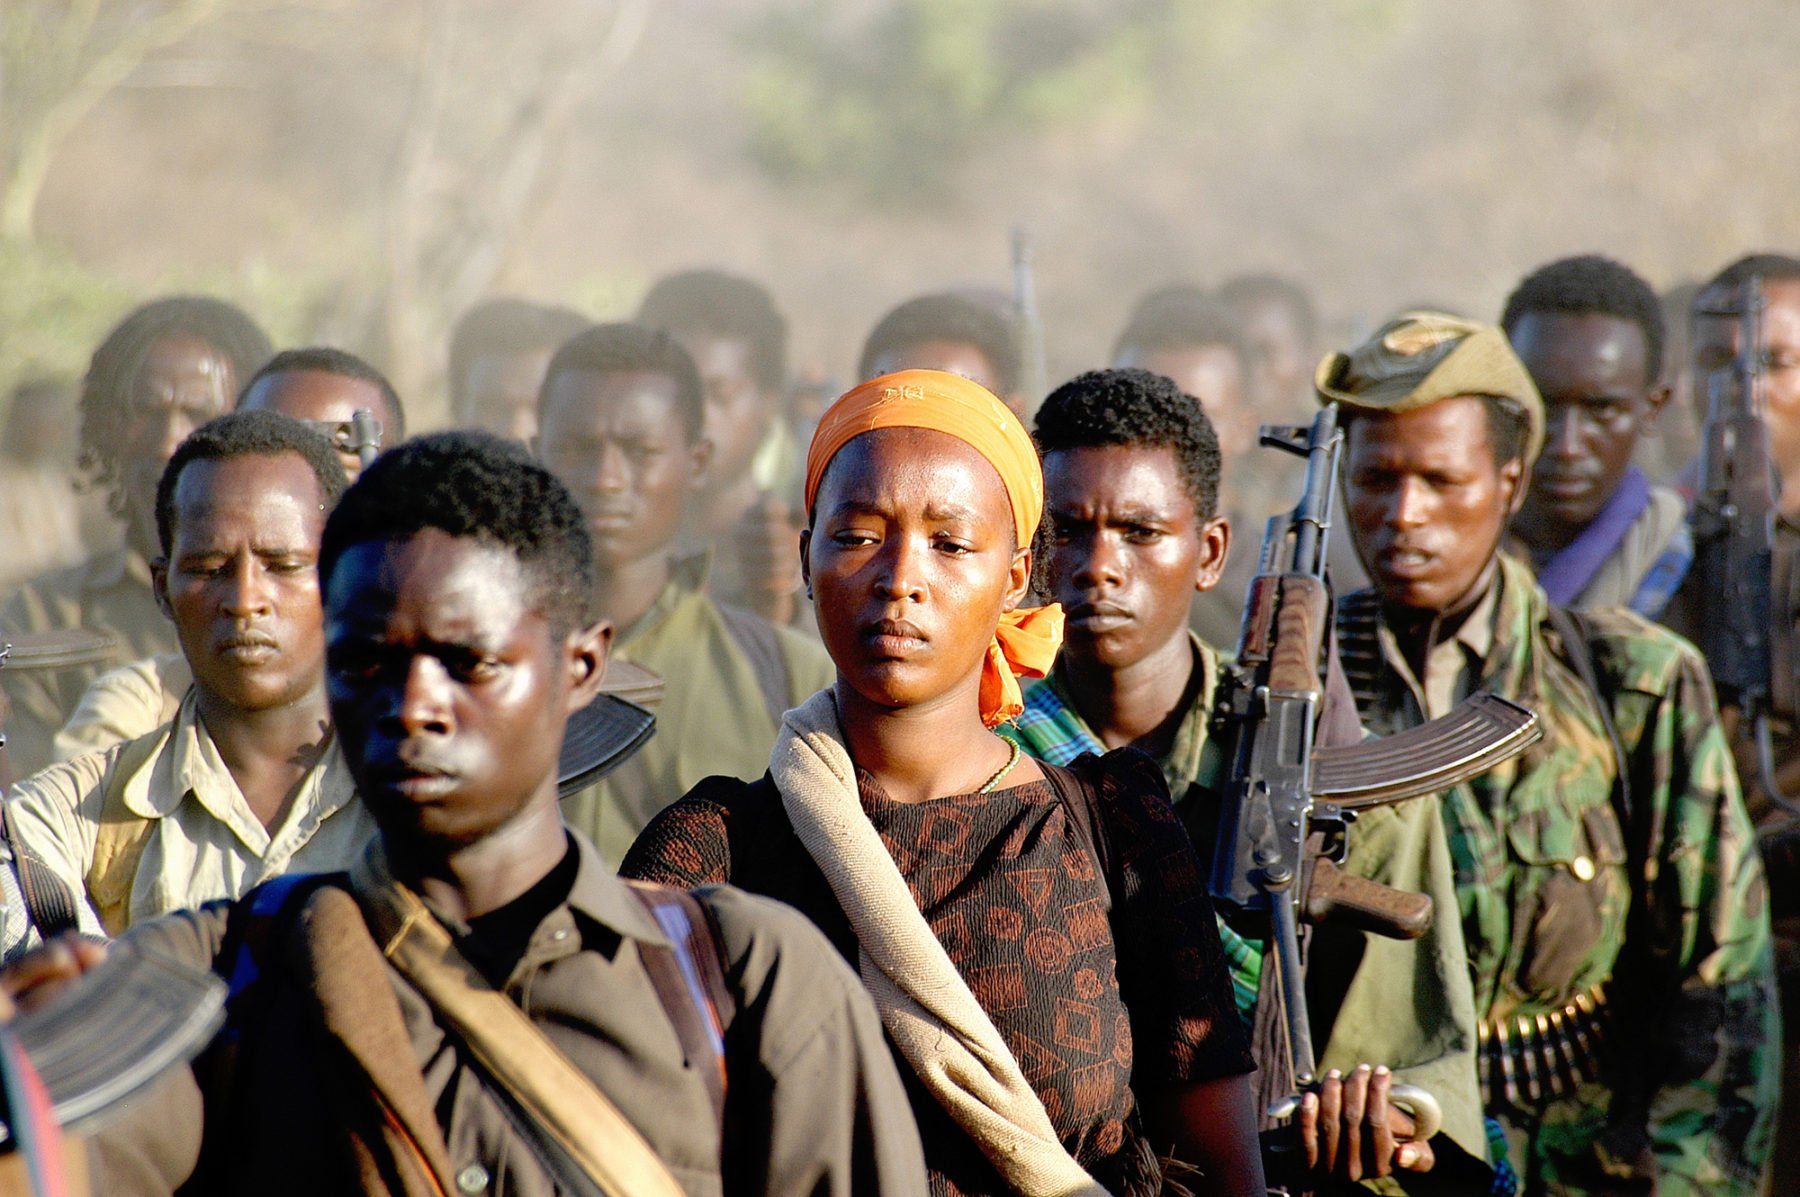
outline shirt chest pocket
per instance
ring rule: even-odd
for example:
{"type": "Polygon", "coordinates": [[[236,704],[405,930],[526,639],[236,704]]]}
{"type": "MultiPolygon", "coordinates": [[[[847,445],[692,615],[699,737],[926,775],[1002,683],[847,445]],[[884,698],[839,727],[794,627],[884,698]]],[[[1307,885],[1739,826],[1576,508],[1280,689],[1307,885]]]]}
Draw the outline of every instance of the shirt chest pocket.
{"type": "Polygon", "coordinates": [[[1630,893],[1624,839],[1616,816],[1609,802],[1553,805],[1517,815],[1507,830],[1513,863],[1511,874],[1512,942],[1507,953],[1511,976],[1505,979],[1522,997],[1560,1005],[1579,991],[1607,979],[1622,940],[1630,893]]]}

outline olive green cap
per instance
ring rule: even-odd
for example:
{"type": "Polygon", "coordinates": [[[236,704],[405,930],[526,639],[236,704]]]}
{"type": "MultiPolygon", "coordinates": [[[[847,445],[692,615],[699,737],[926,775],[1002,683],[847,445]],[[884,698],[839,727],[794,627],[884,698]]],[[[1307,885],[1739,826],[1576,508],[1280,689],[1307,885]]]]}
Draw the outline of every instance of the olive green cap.
{"type": "Polygon", "coordinates": [[[1390,320],[1368,341],[1347,353],[1330,353],[1321,360],[1315,374],[1315,388],[1321,405],[1336,402],[1348,408],[1398,413],[1414,410],[1444,399],[1468,396],[1491,396],[1517,404],[1527,420],[1525,461],[1534,462],[1544,441],[1545,415],[1542,399],[1530,375],[1513,350],[1502,328],[1441,312],[1412,310],[1390,320]]]}

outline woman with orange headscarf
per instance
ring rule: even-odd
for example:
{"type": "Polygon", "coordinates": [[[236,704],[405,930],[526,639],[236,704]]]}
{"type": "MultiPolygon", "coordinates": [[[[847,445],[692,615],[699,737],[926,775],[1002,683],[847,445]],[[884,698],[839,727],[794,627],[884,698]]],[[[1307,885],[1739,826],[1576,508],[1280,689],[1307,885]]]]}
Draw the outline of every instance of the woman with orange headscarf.
{"type": "Polygon", "coordinates": [[[822,419],[808,454],[801,556],[822,637],[839,673],[836,684],[787,714],[763,780],[710,779],[653,820],[625,861],[624,874],[684,886],[725,881],[790,902],[809,915],[860,970],[910,1082],[935,1194],[1155,1194],[1169,1154],[1201,1170],[1181,1182],[1198,1192],[1263,1193],[1247,1073],[1251,1067],[1198,865],[1153,762],[1127,750],[1062,768],[1023,757],[1003,727],[1021,709],[1017,676],[1044,676],[1061,638],[1061,610],[1024,607],[1043,492],[1036,452],[1018,419],[980,386],[954,375],[915,369],[877,378],[845,394],[822,419]]]}

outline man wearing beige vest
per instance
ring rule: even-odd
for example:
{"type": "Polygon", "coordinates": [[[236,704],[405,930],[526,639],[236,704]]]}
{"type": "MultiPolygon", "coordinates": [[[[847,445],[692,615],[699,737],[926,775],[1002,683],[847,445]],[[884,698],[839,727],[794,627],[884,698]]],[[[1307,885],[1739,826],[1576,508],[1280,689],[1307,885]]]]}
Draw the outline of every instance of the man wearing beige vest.
{"type": "MultiPolygon", "coordinates": [[[[325,516],[345,488],[344,471],[325,439],[296,421],[265,411],[222,416],[193,433],[175,452],[158,487],[157,520],[162,555],[152,564],[156,600],[173,623],[194,679],[171,722],[133,740],[47,768],[14,786],[6,806],[15,848],[36,855],[75,895],[85,895],[110,933],[148,916],[241,894],[267,878],[292,870],[338,869],[352,861],[374,831],[332,736],[323,683],[323,630],[316,562],[325,516]]],[[[14,920],[5,947],[16,947],[24,925],[14,920]]]]}

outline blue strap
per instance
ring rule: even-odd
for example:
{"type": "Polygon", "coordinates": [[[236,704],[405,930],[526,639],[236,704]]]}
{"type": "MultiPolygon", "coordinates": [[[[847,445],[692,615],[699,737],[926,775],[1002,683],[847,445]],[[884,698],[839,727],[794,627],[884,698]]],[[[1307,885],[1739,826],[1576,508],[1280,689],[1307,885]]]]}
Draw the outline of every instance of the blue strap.
{"type": "Polygon", "coordinates": [[[244,916],[246,920],[228,981],[228,1001],[247,991],[260,975],[260,959],[269,928],[275,918],[285,907],[300,884],[313,879],[310,874],[284,874],[260,885],[247,896],[248,906],[244,916]]]}

